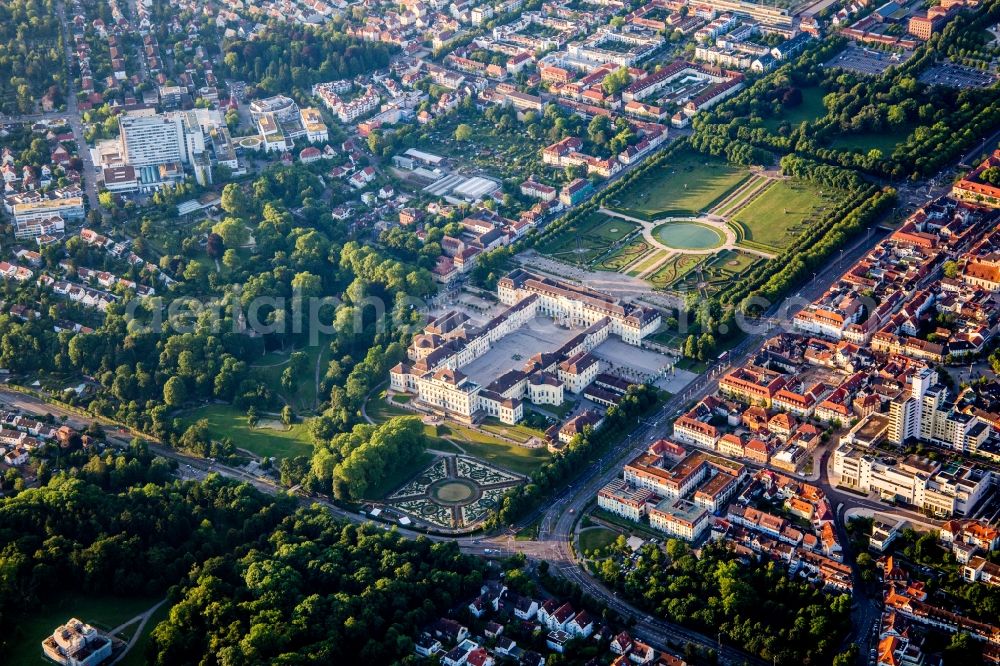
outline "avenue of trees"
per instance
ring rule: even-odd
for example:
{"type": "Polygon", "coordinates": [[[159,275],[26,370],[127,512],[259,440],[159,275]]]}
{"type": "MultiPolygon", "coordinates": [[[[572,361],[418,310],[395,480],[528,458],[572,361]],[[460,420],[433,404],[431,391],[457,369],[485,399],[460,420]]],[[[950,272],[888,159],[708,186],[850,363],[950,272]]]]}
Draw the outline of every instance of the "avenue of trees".
{"type": "Polygon", "coordinates": [[[943,55],[960,59],[976,49],[968,42],[1000,19],[1000,2],[992,1],[975,13],[960,14],[916,51],[914,57],[879,77],[867,77],[826,65],[846,43],[840,39],[829,39],[811,49],[795,62],[783,66],[748,87],[745,91],[695,119],[694,145],[717,154],[736,151],[730,144],[743,144],[781,154],[794,154],[888,178],[919,178],[929,176],[956,159],[1000,125],[1000,92],[995,87],[963,89],[920,83],[919,75],[939,62],[943,55]],[[785,112],[803,104],[803,91],[822,94],[822,105],[815,119],[795,124],[783,122],[769,128],[760,121],[768,118],[781,120],[785,112]],[[853,135],[896,134],[903,140],[892,150],[856,150],[852,144],[837,143],[853,135]]]}
{"type": "Polygon", "coordinates": [[[541,505],[549,494],[585,469],[612,441],[617,441],[624,433],[634,427],[638,418],[656,405],[658,398],[655,389],[647,385],[632,385],[628,390],[621,403],[608,409],[604,423],[596,429],[587,428],[566,445],[564,449],[545,462],[531,477],[529,483],[517,487],[505,496],[497,509],[487,521],[490,527],[504,527],[541,505]]]}

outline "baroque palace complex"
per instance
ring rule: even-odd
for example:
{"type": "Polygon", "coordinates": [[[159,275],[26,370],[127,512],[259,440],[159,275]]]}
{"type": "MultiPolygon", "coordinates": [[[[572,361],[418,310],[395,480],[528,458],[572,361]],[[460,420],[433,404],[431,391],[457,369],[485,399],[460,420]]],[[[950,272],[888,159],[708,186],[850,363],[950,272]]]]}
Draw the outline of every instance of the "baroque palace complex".
{"type": "Polygon", "coordinates": [[[510,307],[481,327],[472,324],[465,314],[450,312],[428,323],[422,334],[415,336],[408,351],[409,362],[399,363],[390,370],[390,386],[392,390],[416,395],[416,406],[469,422],[491,415],[508,424],[518,423],[524,416],[523,400],[538,404],[561,405],[566,392],[581,393],[601,374],[601,362],[589,352],[613,335],[630,345],[640,346],[644,338],[657,330],[662,322],[660,313],[652,309],[618,300],[601,292],[517,269],[499,281],[497,290],[500,301],[510,307]],[[461,368],[488,354],[499,341],[535,320],[540,314],[567,328],[586,327],[583,331],[551,352],[533,354],[520,370],[513,369],[499,374],[485,387],[461,372],[461,368]]]}

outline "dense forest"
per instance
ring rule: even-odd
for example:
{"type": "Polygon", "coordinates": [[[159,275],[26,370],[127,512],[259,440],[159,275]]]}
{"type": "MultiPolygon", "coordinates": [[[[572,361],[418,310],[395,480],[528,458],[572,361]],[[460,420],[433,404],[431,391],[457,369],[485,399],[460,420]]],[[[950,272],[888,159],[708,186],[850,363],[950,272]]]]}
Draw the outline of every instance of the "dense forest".
{"type": "Polygon", "coordinates": [[[295,509],[293,500],[268,498],[251,488],[211,476],[202,483],[172,481],[171,467],[145,453],[86,455],[83,465],[52,477],[47,484],[0,500],[0,617],[8,627],[18,627],[17,617],[58,596],[76,592],[144,596],[163,593],[203,560],[266,539],[266,534],[295,509]]]}
{"type": "Polygon", "coordinates": [[[55,105],[64,103],[65,72],[63,48],[54,0],[12,0],[0,4],[0,112],[10,114],[35,112],[37,103],[43,95],[49,92],[55,105]]]}
{"type": "Polygon", "coordinates": [[[728,641],[777,664],[828,664],[839,648],[841,639],[850,626],[850,595],[825,595],[812,585],[790,579],[784,567],[774,563],[747,567],[723,545],[707,544],[697,557],[686,543],[670,539],[665,552],[655,547],[644,547],[635,568],[623,575],[613,558],[606,559],[598,574],[608,583],[621,590],[629,599],[667,619],[712,634],[719,632],[728,641]]]}
{"type": "Polygon", "coordinates": [[[360,41],[345,34],[337,24],[332,23],[320,28],[282,22],[269,24],[261,35],[253,40],[234,39],[223,44],[225,72],[227,76],[254,84],[265,94],[270,95],[298,90],[307,94],[314,83],[349,78],[387,67],[394,48],[386,44],[360,41]]]}
{"type": "Polygon", "coordinates": [[[478,561],[461,555],[454,544],[434,544],[424,539],[409,541],[373,526],[347,526],[321,508],[297,509],[294,499],[266,497],[250,486],[211,475],[201,482],[174,481],[170,465],[135,444],[130,451],[93,453],[78,450],[62,460],[67,471],[51,476],[43,471],[45,485],[0,500],[0,618],[8,627],[0,646],[22,639],[19,619],[64,595],[78,593],[143,597],[168,593],[172,608],[167,622],[156,629],[148,660],[157,664],[206,663],[326,664],[360,656],[370,663],[389,663],[410,653],[415,630],[479,588],[482,577],[478,561]]]}
{"type": "Polygon", "coordinates": [[[184,583],[179,602],[171,611],[169,620],[155,629],[149,655],[150,662],[161,665],[184,663],[273,664],[393,663],[413,652],[412,636],[422,626],[479,589],[483,575],[476,560],[461,555],[454,543],[435,544],[423,538],[410,542],[372,526],[345,526],[317,507],[288,516],[260,547],[212,558],[192,571],[184,583]]]}

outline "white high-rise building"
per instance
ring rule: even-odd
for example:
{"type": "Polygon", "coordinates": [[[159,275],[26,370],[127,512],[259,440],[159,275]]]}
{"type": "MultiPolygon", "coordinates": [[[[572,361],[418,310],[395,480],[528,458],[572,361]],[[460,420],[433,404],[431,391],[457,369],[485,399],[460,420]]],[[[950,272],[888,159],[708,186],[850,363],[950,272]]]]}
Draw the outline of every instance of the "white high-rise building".
{"type": "Polygon", "coordinates": [[[925,406],[924,400],[929,388],[938,382],[938,374],[930,368],[923,368],[914,374],[910,380],[911,388],[890,403],[888,439],[896,443],[901,443],[910,438],[917,438],[921,435],[923,416],[925,406]]]}
{"type": "Polygon", "coordinates": [[[184,139],[183,123],[180,115],[170,116],[140,112],[127,112],[119,116],[120,136],[125,163],[137,168],[180,162],[187,162],[187,150],[184,139]]]}

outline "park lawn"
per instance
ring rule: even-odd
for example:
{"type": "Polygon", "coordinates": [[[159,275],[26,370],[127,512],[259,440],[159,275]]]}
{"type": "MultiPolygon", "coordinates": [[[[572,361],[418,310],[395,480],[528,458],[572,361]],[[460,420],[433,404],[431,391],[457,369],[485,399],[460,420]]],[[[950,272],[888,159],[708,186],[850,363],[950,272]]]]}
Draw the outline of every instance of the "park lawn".
{"type": "Polygon", "coordinates": [[[119,666],[145,666],[146,663],[145,652],[151,639],[151,634],[156,625],[168,619],[170,610],[172,605],[168,602],[160,606],[151,616],[145,626],[141,635],[138,639],[133,647],[123,659],[119,662],[119,666]]]}
{"type": "Polygon", "coordinates": [[[662,250],[657,249],[642,259],[637,262],[625,273],[630,276],[637,276],[644,271],[649,269],[667,256],[667,252],[662,250]]]}
{"type": "Polygon", "coordinates": [[[664,539],[664,533],[657,531],[645,523],[638,523],[600,508],[594,508],[591,515],[595,518],[612,525],[620,527],[626,532],[626,536],[634,535],[647,540],[654,538],[664,539]]]}
{"type": "Polygon", "coordinates": [[[450,441],[436,436],[428,445],[428,448],[444,453],[455,454],[460,454],[464,452],[460,448],[450,441]]]}
{"type": "Polygon", "coordinates": [[[576,407],[577,401],[572,399],[567,399],[560,405],[556,406],[547,404],[545,405],[538,406],[534,411],[541,413],[543,415],[553,415],[561,421],[576,407]]]}
{"type": "Polygon", "coordinates": [[[533,541],[538,539],[541,523],[545,515],[539,515],[533,522],[518,531],[514,538],[517,541],[533,541]]]}
{"type": "Polygon", "coordinates": [[[692,216],[709,209],[742,184],[751,175],[748,170],[729,164],[725,159],[702,154],[691,150],[682,150],[662,166],[647,172],[619,194],[616,200],[610,202],[610,206],[627,214],[650,220],[666,216],[692,216]]]}
{"type": "Polygon", "coordinates": [[[579,551],[585,555],[594,552],[597,557],[604,552],[608,547],[614,543],[619,535],[619,533],[604,527],[593,527],[581,531],[579,535],[579,551]]]}
{"type": "Polygon", "coordinates": [[[788,122],[793,128],[797,127],[803,122],[812,122],[826,115],[827,111],[823,103],[824,92],[818,85],[802,89],[802,103],[798,106],[786,109],[779,115],[766,118],[762,121],[761,125],[771,132],[775,132],[783,122],[788,122]]]}
{"type": "MultiPolygon", "coordinates": [[[[433,461],[436,456],[425,451],[415,460],[387,477],[380,483],[369,490],[367,499],[382,499],[402,486],[412,478],[426,469],[433,461]]],[[[429,447],[436,448],[437,443],[433,442],[429,447]]]]}
{"type": "Polygon", "coordinates": [[[496,439],[480,432],[451,423],[439,427],[439,433],[453,440],[471,456],[519,474],[529,475],[551,456],[545,447],[529,448],[496,439]]]}
{"type": "Polygon", "coordinates": [[[652,335],[649,339],[654,342],[671,347],[678,347],[683,344],[684,338],[675,330],[673,330],[664,324],[659,330],[652,335]]]}
{"type": "Polygon", "coordinates": [[[713,214],[724,217],[729,217],[733,212],[737,208],[741,205],[748,195],[767,183],[768,179],[760,175],[754,174],[741,185],[740,189],[729,195],[731,198],[723,201],[717,208],[713,209],[713,214]]]}
{"type": "Polygon", "coordinates": [[[41,641],[58,627],[71,618],[75,618],[101,629],[110,630],[148,609],[158,602],[162,597],[118,597],[109,595],[71,594],[46,604],[42,607],[14,620],[0,641],[1,661],[6,664],[35,664],[50,663],[42,656],[41,641]]]}
{"type": "MultiPolygon", "coordinates": [[[[368,416],[376,423],[381,423],[386,421],[393,417],[413,415],[415,413],[391,403],[388,399],[385,391],[381,391],[371,396],[365,406],[365,410],[368,416]]],[[[394,400],[401,396],[394,396],[394,400]]]]}
{"type": "Polygon", "coordinates": [[[309,456],[312,451],[306,424],[302,422],[293,424],[287,431],[259,427],[251,430],[247,425],[246,414],[230,405],[220,404],[212,404],[184,413],[181,417],[185,427],[200,419],[208,419],[209,436],[214,440],[220,440],[226,437],[231,438],[237,448],[242,448],[262,457],[288,458],[298,456],[309,456]]]}
{"type": "Polygon", "coordinates": [[[733,221],[742,226],[746,233],[745,240],[754,245],[766,247],[777,251],[787,247],[803,229],[808,222],[823,209],[836,202],[839,192],[827,188],[823,190],[809,182],[797,180],[782,180],[776,182],[734,216],[733,221]]]}
{"type": "Polygon", "coordinates": [[[830,140],[829,145],[832,149],[865,153],[873,149],[879,149],[884,157],[890,157],[898,145],[903,144],[917,126],[908,124],[896,129],[892,129],[882,132],[866,132],[850,134],[844,133],[838,134],[830,140]]]}
{"type": "MultiPolygon", "coordinates": [[[[391,403],[387,398],[387,393],[383,390],[371,396],[365,406],[366,414],[375,424],[381,424],[395,417],[411,416],[420,417],[420,413],[405,409],[391,403]]],[[[424,433],[433,440],[437,440],[438,436],[438,426],[425,423],[423,427],[424,433]]],[[[451,451],[458,452],[453,445],[441,439],[440,444],[436,441],[430,447],[443,451],[451,451]]],[[[405,404],[413,397],[405,394],[397,394],[393,396],[393,400],[405,404]]]]}
{"type": "Polygon", "coordinates": [[[749,269],[761,259],[759,256],[742,251],[723,250],[710,259],[703,268],[706,280],[711,281],[717,279],[726,281],[738,278],[742,273],[749,269]]]}

